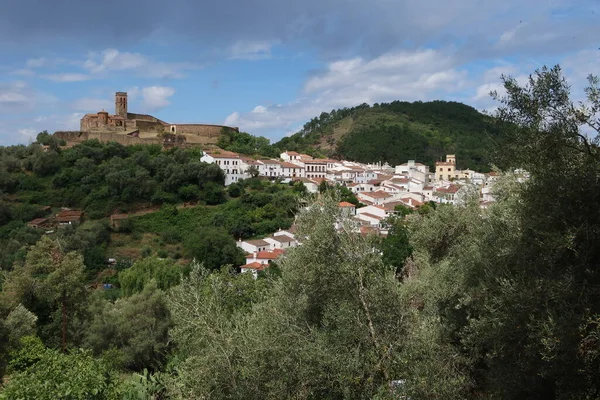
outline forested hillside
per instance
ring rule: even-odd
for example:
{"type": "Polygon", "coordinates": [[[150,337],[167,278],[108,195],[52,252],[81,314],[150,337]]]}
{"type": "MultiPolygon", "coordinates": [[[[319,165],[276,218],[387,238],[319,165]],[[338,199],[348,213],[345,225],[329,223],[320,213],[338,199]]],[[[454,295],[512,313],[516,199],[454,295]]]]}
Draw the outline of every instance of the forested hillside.
{"type": "Polygon", "coordinates": [[[114,399],[341,399],[416,400],[511,399],[534,400],[599,399],[600,389],[600,139],[583,134],[591,129],[600,134],[600,80],[591,76],[585,104],[571,102],[570,88],[558,67],[537,71],[524,87],[512,78],[503,78],[507,96],[499,99],[498,119],[503,139],[490,160],[507,168],[492,187],[496,202],[481,209],[478,196],[466,196],[459,205],[441,204],[403,212],[382,222],[390,227],[387,237],[356,233],[353,219],[339,209],[344,191],[326,185],[318,195],[299,198],[303,187],[249,179],[223,189],[222,175],[196,160],[195,152],[88,143],[66,150],[34,145],[2,149],[0,226],[3,261],[0,282],[0,400],[25,399],[114,399]],[[234,267],[241,260],[232,238],[257,236],[293,222],[300,245],[289,249],[254,279],[251,273],[239,273],[234,267]],[[90,213],[85,222],[46,233],[26,225],[28,218],[69,200],[90,213]],[[125,241],[148,245],[131,260],[107,266],[95,264],[125,241]],[[122,227],[107,226],[106,214],[114,207],[135,210],[153,203],[161,207],[133,216],[122,227]],[[531,178],[522,182],[512,172],[516,167],[528,170],[531,178]],[[190,191],[196,204],[183,207],[190,191]],[[144,175],[152,191],[134,177],[144,175]]]}
{"type": "Polygon", "coordinates": [[[411,159],[433,166],[434,162],[449,153],[457,155],[459,167],[488,171],[490,159],[487,155],[489,148],[500,140],[499,131],[492,118],[480,113],[472,107],[460,103],[440,101],[414,103],[395,101],[391,103],[375,104],[371,106],[365,104],[352,108],[347,108],[326,112],[306,123],[301,131],[273,145],[280,150],[292,150],[324,155],[363,162],[387,162],[393,165],[401,164],[411,159]]]}

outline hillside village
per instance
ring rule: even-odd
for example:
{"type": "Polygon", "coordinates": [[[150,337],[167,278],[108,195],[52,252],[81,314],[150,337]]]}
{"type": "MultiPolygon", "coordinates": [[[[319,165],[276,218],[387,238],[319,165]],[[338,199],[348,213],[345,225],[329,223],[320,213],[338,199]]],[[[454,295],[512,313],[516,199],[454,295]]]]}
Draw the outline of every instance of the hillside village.
{"type": "MultiPolygon", "coordinates": [[[[226,186],[254,176],[272,180],[279,180],[283,183],[295,181],[301,182],[309,193],[317,193],[323,182],[329,185],[338,185],[348,188],[361,203],[357,205],[342,201],[339,206],[342,213],[353,218],[356,223],[356,231],[365,234],[370,232],[385,237],[389,231],[385,219],[398,213],[397,207],[402,206],[414,210],[429,202],[441,204],[456,204],[475,189],[479,192],[480,208],[486,208],[495,200],[491,190],[498,176],[495,172],[483,173],[468,169],[463,170],[457,169],[457,160],[454,154],[446,154],[446,160],[435,162],[435,171],[431,172],[427,165],[412,160],[394,167],[386,163],[368,164],[344,160],[318,159],[308,155],[292,151],[281,152],[280,159],[255,159],[234,152],[218,149],[203,152],[201,161],[218,165],[224,171],[226,186]]],[[[292,231],[280,231],[265,239],[240,241],[237,246],[247,252],[245,265],[241,267],[241,272],[251,272],[255,275],[273,261],[285,253],[285,249],[299,245],[292,231]]],[[[526,179],[529,175],[524,171],[514,171],[520,179],[526,179]]]]}

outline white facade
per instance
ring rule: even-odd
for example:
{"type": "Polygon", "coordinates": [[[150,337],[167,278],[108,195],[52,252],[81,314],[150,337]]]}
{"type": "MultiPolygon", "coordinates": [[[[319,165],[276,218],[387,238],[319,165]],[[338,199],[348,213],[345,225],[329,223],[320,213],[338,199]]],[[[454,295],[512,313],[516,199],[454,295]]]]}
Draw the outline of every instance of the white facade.
{"type": "Polygon", "coordinates": [[[233,183],[237,182],[241,179],[245,179],[250,176],[246,173],[247,167],[238,154],[230,152],[222,152],[216,152],[212,153],[208,152],[203,152],[203,155],[200,159],[201,162],[214,163],[218,165],[225,174],[225,186],[231,185],[233,183]]]}
{"type": "Polygon", "coordinates": [[[243,241],[239,240],[235,245],[243,250],[247,253],[256,253],[264,251],[269,250],[271,245],[270,243],[264,240],[251,240],[243,241]]]}

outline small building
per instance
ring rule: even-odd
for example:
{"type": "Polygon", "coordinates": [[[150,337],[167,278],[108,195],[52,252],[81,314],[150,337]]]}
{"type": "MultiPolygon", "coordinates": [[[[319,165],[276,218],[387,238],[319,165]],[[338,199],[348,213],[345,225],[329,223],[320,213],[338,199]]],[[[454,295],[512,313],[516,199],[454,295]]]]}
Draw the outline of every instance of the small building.
{"type": "Polygon", "coordinates": [[[259,263],[257,262],[252,262],[247,264],[240,267],[241,274],[242,273],[248,273],[248,272],[252,273],[254,279],[257,279],[259,270],[260,271],[264,271],[268,266],[269,265],[259,263]]]}
{"type": "Polygon", "coordinates": [[[294,237],[283,234],[278,235],[273,235],[272,237],[268,237],[263,240],[271,244],[271,249],[285,249],[293,247],[297,247],[298,243],[294,237]]]}
{"type": "Polygon", "coordinates": [[[72,225],[73,223],[77,223],[81,222],[83,215],[83,211],[73,210],[64,210],[56,215],[56,220],[60,226],[72,225]]]}
{"type": "Polygon", "coordinates": [[[362,202],[370,205],[372,204],[377,205],[381,205],[392,200],[393,195],[389,193],[382,190],[371,192],[360,192],[358,195],[358,199],[362,202]]]}
{"type": "Polygon", "coordinates": [[[27,224],[29,227],[37,229],[44,228],[44,229],[50,227],[49,219],[45,218],[37,218],[33,220],[28,222],[27,224]]]}
{"type": "Polygon", "coordinates": [[[446,180],[457,179],[456,170],[456,159],[455,155],[450,155],[450,154],[446,156],[446,161],[444,162],[439,161],[435,163],[435,178],[437,181],[446,180]]]}
{"type": "Polygon", "coordinates": [[[241,249],[248,253],[256,253],[268,250],[270,249],[271,245],[270,243],[266,241],[261,239],[255,240],[250,240],[242,241],[241,239],[235,244],[241,249]]]}
{"type": "Polygon", "coordinates": [[[339,203],[340,210],[342,215],[346,217],[351,217],[355,215],[356,215],[356,207],[354,204],[347,202],[344,201],[339,203]]]}
{"type": "Polygon", "coordinates": [[[267,265],[281,256],[286,252],[282,249],[272,249],[274,250],[256,252],[246,255],[246,263],[249,264],[256,262],[267,265]]]}

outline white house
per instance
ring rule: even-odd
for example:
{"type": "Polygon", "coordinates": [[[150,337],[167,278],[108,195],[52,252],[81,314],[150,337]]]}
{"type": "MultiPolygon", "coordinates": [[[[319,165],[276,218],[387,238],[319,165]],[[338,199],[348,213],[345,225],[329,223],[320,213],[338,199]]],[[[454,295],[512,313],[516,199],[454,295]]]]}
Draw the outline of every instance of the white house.
{"type": "Polygon", "coordinates": [[[252,273],[254,279],[257,279],[259,270],[260,271],[262,271],[268,267],[268,265],[259,263],[260,262],[254,262],[241,266],[240,269],[241,273],[252,273]]]}
{"type": "Polygon", "coordinates": [[[248,253],[256,253],[268,250],[270,249],[271,245],[270,243],[261,239],[256,240],[248,240],[244,241],[240,240],[236,242],[236,246],[248,253]]]}
{"type": "Polygon", "coordinates": [[[328,160],[322,160],[316,159],[314,160],[310,160],[304,161],[305,173],[306,178],[326,178],[327,166],[328,160]]]}
{"type": "Polygon", "coordinates": [[[270,243],[270,250],[277,249],[282,249],[284,250],[290,248],[295,247],[299,244],[293,236],[289,236],[285,234],[281,234],[277,235],[273,235],[272,237],[269,237],[262,239],[266,242],[270,243]]]}
{"type": "Polygon", "coordinates": [[[272,178],[283,176],[283,172],[281,162],[276,160],[265,159],[263,160],[257,160],[258,164],[259,171],[259,175],[262,176],[272,178]]]}
{"type": "Polygon", "coordinates": [[[354,204],[347,202],[344,201],[339,203],[340,210],[343,216],[350,217],[356,215],[356,207],[354,204]]]}
{"type": "Polygon", "coordinates": [[[280,154],[280,158],[285,161],[288,162],[300,160],[300,154],[296,152],[292,151],[284,151],[286,152],[280,154]]]}
{"type": "Polygon", "coordinates": [[[256,262],[266,265],[270,264],[273,261],[282,256],[286,251],[282,249],[272,249],[274,250],[256,252],[250,253],[246,255],[246,263],[249,264],[256,262]]]}
{"type": "Polygon", "coordinates": [[[203,151],[203,155],[200,159],[200,161],[208,163],[215,163],[225,172],[225,186],[227,186],[238,181],[249,177],[246,173],[247,165],[245,165],[243,160],[239,154],[233,152],[222,150],[217,150],[213,151],[203,151]]]}
{"type": "Polygon", "coordinates": [[[282,172],[282,176],[289,178],[304,177],[305,177],[305,169],[303,166],[284,161],[280,163],[282,172]]]}
{"type": "Polygon", "coordinates": [[[362,207],[357,210],[356,218],[360,221],[367,222],[370,226],[377,227],[381,227],[381,221],[387,217],[386,211],[383,207],[379,206],[372,205],[370,206],[362,207]]]}
{"type": "Polygon", "coordinates": [[[382,190],[371,192],[359,192],[357,196],[360,201],[366,204],[373,205],[381,205],[392,200],[393,199],[393,195],[382,190]]]}
{"type": "Polygon", "coordinates": [[[406,163],[402,164],[395,167],[395,175],[405,175],[411,178],[414,178],[427,183],[429,172],[429,167],[421,163],[416,163],[415,160],[410,160],[406,163]]]}
{"type": "Polygon", "coordinates": [[[296,178],[295,181],[299,181],[303,183],[309,193],[316,193],[318,192],[319,184],[317,182],[307,178],[296,178]]]}

